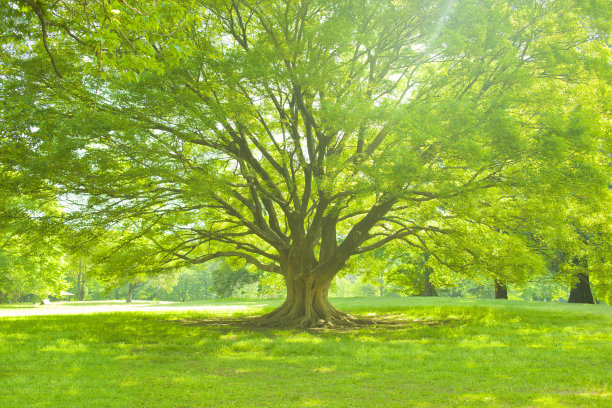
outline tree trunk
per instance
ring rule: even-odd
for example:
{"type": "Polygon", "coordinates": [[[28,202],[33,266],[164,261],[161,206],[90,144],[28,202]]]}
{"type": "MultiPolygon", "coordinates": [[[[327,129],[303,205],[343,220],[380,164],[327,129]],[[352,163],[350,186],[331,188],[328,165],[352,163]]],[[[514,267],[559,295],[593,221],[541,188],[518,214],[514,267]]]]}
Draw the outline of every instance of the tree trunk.
{"type": "Polygon", "coordinates": [[[337,244],[336,226],[339,214],[334,211],[320,218],[320,234],[314,233],[312,228],[306,232],[301,218],[295,214],[288,214],[287,221],[292,232],[290,248],[279,250],[279,265],[286,284],[287,296],[283,304],[278,308],[270,313],[255,319],[256,324],[263,326],[283,326],[307,328],[354,324],[354,318],[331,305],[328,298],[328,292],[333,279],[353,253],[368,237],[368,232],[391,208],[397,200],[394,196],[383,196],[380,202],[373,207],[348,233],[341,244],[337,244]],[[314,253],[318,242],[319,251],[318,258],[314,253]]]}
{"type": "Polygon", "coordinates": [[[132,301],[134,289],[136,286],[136,284],[134,283],[130,283],[129,286],[128,295],[127,293],[126,303],[131,303],[132,301]]]}
{"type": "Polygon", "coordinates": [[[584,273],[580,273],[576,274],[578,281],[574,287],[570,291],[568,302],[571,303],[580,303],[595,304],[594,299],[591,291],[589,279],[588,275],[584,273]]]}
{"type": "Polygon", "coordinates": [[[84,273],[80,273],[78,274],[77,287],[77,300],[79,301],[83,301],[85,296],[86,284],[86,277],[84,273]]]}
{"type": "Polygon", "coordinates": [[[81,286],[78,292],[77,296],[77,300],[80,301],[84,301],[85,294],[86,290],[86,278],[84,274],[83,276],[81,286]]]}
{"type": "Polygon", "coordinates": [[[328,278],[312,275],[302,276],[285,277],[287,296],[284,302],[281,306],[270,313],[255,319],[256,323],[261,326],[276,327],[298,327],[302,328],[347,325],[352,323],[352,317],[347,314],[336,309],[328,300],[328,292],[333,277],[328,278]]]}
{"type": "Polygon", "coordinates": [[[430,277],[433,271],[431,267],[425,267],[424,270],[424,292],[420,295],[423,296],[437,296],[437,294],[434,286],[431,282],[430,277]]]}
{"type": "Polygon", "coordinates": [[[507,291],[507,287],[506,283],[497,279],[496,278],[494,283],[495,287],[495,299],[508,299],[507,291]]]}
{"type": "Polygon", "coordinates": [[[86,277],[82,263],[82,259],[79,258],[79,269],[77,275],[77,300],[79,301],[83,301],[85,296],[86,284],[86,277]]]}

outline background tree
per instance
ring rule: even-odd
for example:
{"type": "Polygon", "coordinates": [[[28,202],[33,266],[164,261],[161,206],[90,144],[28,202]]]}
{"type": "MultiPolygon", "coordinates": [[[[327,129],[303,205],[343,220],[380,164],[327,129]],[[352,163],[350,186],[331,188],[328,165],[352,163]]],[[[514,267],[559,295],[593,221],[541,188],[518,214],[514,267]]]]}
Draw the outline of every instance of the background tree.
{"type": "Polygon", "coordinates": [[[0,303],[4,302],[37,301],[50,295],[57,295],[61,289],[65,286],[66,266],[60,255],[47,253],[43,256],[30,255],[22,256],[16,255],[10,252],[0,251],[0,303]]]}
{"type": "Polygon", "coordinates": [[[83,301],[85,297],[87,289],[86,284],[86,279],[87,277],[86,270],[81,257],[78,262],[78,266],[75,272],[76,278],[76,297],[78,301],[83,301]]]}
{"type": "Polygon", "coordinates": [[[212,298],[211,288],[212,284],[211,272],[209,268],[200,266],[192,266],[183,269],[180,272],[177,283],[173,288],[173,292],[181,302],[192,300],[200,300],[212,298]]]}
{"type": "Polygon", "coordinates": [[[364,276],[364,282],[379,287],[379,297],[392,292],[408,295],[427,296],[437,296],[433,282],[433,268],[426,263],[430,258],[429,254],[421,252],[413,247],[398,243],[387,245],[374,251],[353,258],[348,265],[350,272],[364,276]]]}
{"type": "Polygon", "coordinates": [[[222,260],[219,260],[211,265],[210,269],[211,273],[211,289],[218,297],[223,298],[231,297],[235,292],[246,285],[257,281],[257,277],[255,274],[251,274],[245,267],[233,267],[222,260]]]}
{"type": "Polygon", "coordinates": [[[557,224],[552,224],[541,233],[542,242],[553,250],[552,259],[552,268],[558,281],[562,282],[571,289],[568,301],[572,303],[594,303],[595,299],[592,293],[593,289],[599,293],[598,297],[609,302],[612,288],[612,263],[610,243],[612,239],[612,221],[609,209],[612,204],[612,194],[609,190],[601,200],[593,200],[589,197],[576,197],[563,203],[557,203],[556,212],[548,215],[564,221],[557,224]],[[591,279],[595,283],[595,287],[591,288],[591,279]]]}
{"type": "Polygon", "coordinates": [[[71,242],[73,237],[68,230],[64,230],[63,238],[65,242],[63,246],[69,266],[68,267],[70,271],[68,278],[71,286],[69,291],[74,293],[77,301],[84,301],[88,293],[88,289],[87,285],[90,279],[94,276],[99,275],[99,269],[95,262],[93,253],[91,253],[92,248],[88,245],[81,245],[71,242]]]}
{"type": "Polygon", "coordinates": [[[427,253],[413,253],[395,261],[396,265],[389,279],[397,285],[410,288],[411,286],[415,290],[414,294],[421,296],[437,296],[433,279],[433,268],[427,262],[431,256],[427,253]]]}
{"type": "Polygon", "coordinates": [[[54,197],[46,190],[36,191],[40,185],[36,181],[28,182],[22,173],[11,171],[0,160],[0,302],[34,301],[52,294],[58,294],[64,287],[67,272],[67,258],[62,240],[58,235],[57,220],[59,210],[54,197]]]}
{"type": "MultiPolygon", "coordinates": [[[[282,307],[260,319],[262,324],[307,326],[347,321],[348,317],[328,303],[330,283],[351,257],[376,249],[398,238],[429,253],[441,265],[459,265],[458,258],[469,252],[468,264],[481,264],[491,238],[516,251],[508,257],[497,255],[486,261],[512,275],[512,263],[528,253],[528,244],[504,231],[516,231],[516,213],[529,218],[538,205],[554,205],[554,197],[602,189],[600,97],[608,92],[609,50],[605,42],[607,26],[594,16],[605,8],[598,3],[511,1],[313,1],[257,2],[248,0],[163,2],[143,1],[134,6],[120,1],[81,4],[78,0],[49,4],[12,0],[2,13],[3,94],[15,95],[0,108],[10,147],[28,154],[24,164],[13,158],[12,167],[26,166],[30,176],[50,181],[64,200],[74,198],[67,219],[84,227],[122,228],[125,238],[117,246],[130,265],[169,262],[201,263],[220,258],[239,258],[261,270],[283,275],[288,295],[282,307]],[[145,248],[138,257],[126,250],[132,241],[145,248]],[[461,244],[463,252],[449,253],[461,244]]],[[[129,276],[136,273],[122,260],[115,271],[129,276]]],[[[526,257],[525,269],[538,258],[526,257]]]]}
{"type": "Polygon", "coordinates": [[[114,230],[109,231],[97,238],[96,245],[91,249],[92,253],[91,261],[96,265],[95,276],[109,287],[114,287],[126,285],[127,289],[125,296],[127,304],[132,302],[136,291],[142,289],[152,277],[159,276],[152,284],[161,287],[168,287],[172,282],[171,278],[167,280],[159,275],[173,273],[184,264],[169,261],[166,254],[156,250],[154,245],[150,240],[142,238],[135,238],[127,233],[114,230]]]}

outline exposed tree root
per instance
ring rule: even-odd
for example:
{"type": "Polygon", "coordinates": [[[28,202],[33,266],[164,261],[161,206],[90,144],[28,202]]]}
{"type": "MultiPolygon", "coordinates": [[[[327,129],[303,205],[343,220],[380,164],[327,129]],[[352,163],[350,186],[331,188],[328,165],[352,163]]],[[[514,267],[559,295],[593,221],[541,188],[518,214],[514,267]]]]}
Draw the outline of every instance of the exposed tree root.
{"type": "Polygon", "coordinates": [[[352,316],[337,309],[328,302],[308,306],[292,304],[285,302],[282,306],[271,312],[265,315],[251,319],[251,323],[256,326],[264,328],[285,328],[289,327],[300,328],[346,327],[355,325],[357,319],[352,316]]]}
{"type": "Polygon", "coordinates": [[[287,290],[287,297],[281,306],[268,314],[252,319],[252,324],[258,327],[281,328],[281,327],[306,329],[310,328],[343,327],[354,325],[355,318],[335,308],[328,300],[328,291],[332,280],[331,274],[326,277],[320,277],[313,275],[301,275],[291,278],[286,278],[287,290]]]}
{"type": "Polygon", "coordinates": [[[298,328],[312,333],[322,332],[350,333],[365,329],[400,330],[422,326],[437,326],[457,323],[456,319],[431,320],[425,319],[408,319],[392,314],[382,315],[372,314],[355,316],[346,315],[346,319],[342,319],[335,322],[317,322],[313,325],[301,327],[296,326],[295,322],[291,323],[275,320],[271,321],[267,320],[262,322],[263,316],[252,318],[236,318],[228,317],[197,319],[191,318],[165,321],[187,326],[206,327],[228,332],[233,332],[237,330],[258,331],[267,332],[271,329],[293,329],[298,328]]]}

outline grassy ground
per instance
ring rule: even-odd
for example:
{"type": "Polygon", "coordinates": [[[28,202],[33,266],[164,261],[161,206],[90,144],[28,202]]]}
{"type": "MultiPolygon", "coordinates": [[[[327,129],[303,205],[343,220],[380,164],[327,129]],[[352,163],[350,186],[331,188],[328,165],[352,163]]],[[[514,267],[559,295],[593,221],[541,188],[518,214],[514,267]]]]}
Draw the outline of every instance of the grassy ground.
{"type": "Polygon", "coordinates": [[[21,309],[36,308],[36,305],[35,305],[31,303],[15,303],[13,304],[0,304],[0,310],[5,309],[21,309]]]}
{"type": "MultiPolygon", "coordinates": [[[[411,298],[373,299],[338,299],[332,303],[355,314],[377,314],[385,324],[346,331],[247,330],[233,325],[230,314],[187,311],[133,312],[84,315],[0,318],[0,407],[414,407],[612,407],[610,384],[612,377],[612,307],[518,302],[411,298]]],[[[249,313],[261,313],[279,301],[212,303],[252,305],[249,313]]]]}

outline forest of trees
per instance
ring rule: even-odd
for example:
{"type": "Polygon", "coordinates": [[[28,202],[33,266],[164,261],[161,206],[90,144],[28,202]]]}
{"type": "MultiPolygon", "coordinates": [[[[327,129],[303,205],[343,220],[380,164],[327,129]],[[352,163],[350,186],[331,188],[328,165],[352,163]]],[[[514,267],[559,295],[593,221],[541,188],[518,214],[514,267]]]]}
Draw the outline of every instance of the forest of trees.
{"type": "MultiPolygon", "coordinates": [[[[108,278],[109,274],[96,268],[90,260],[82,257],[69,258],[67,263],[57,262],[46,276],[27,266],[33,267],[33,263],[23,265],[7,264],[5,257],[0,265],[0,303],[39,302],[43,299],[51,299],[59,301],[134,301],[138,300],[184,302],[214,299],[236,299],[275,298],[283,296],[283,283],[276,275],[261,271],[249,272],[247,268],[231,265],[222,260],[203,265],[185,267],[161,274],[144,274],[133,276],[108,278]],[[59,296],[62,291],[72,293],[68,296],[59,296]]],[[[401,259],[383,258],[384,254],[380,253],[381,259],[366,271],[348,267],[334,282],[330,289],[331,296],[341,297],[440,296],[490,299],[499,297],[495,291],[495,281],[483,276],[475,280],[458,274],[436,274],[427,263],[428,257],[422,254],[402,254],[401,259]]],[[[609,300],[606,296],[607,284],[588,285],[590,299],[570,299],[570,289],[578,286],[578,282],[570,281],[562,274],[552,269],[547,274],[541,275],[519,285],[511,285],[503,299],[594,303],[609,300]]]]}

